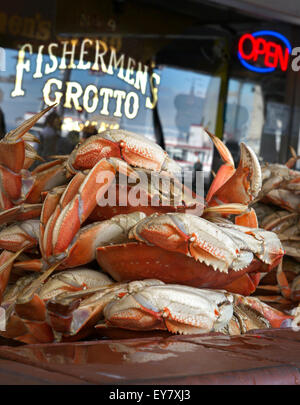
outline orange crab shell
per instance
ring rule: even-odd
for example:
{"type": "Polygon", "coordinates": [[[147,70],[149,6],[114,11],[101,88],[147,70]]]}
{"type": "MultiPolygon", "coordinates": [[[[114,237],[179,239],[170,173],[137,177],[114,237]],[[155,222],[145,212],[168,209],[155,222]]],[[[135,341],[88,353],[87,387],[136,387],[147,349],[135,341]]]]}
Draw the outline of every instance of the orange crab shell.
{"type": "MultiPolygon", "coordinates": [[[[249,266],[238,271],[232,269],[228,269],[228,273],[216,271],[213,267],[196,261],[193,258],[181,253],[168,251],[156,246],[151,246],[138,242],[130,242],[130,243],[106,246],[97,248],[97,260],[101,268],[111,275],[116,281],[127,281],[147,279],[158,279],[167,283],[179,283],[190,286],[208,288],[223,288],[236,280],[237,284],[241,278],[249,272],[269,271],[270,267],[261,263],[257,258],[249,266]]],[[[252,293],[248,290],[243,292],[252,293]]]]}

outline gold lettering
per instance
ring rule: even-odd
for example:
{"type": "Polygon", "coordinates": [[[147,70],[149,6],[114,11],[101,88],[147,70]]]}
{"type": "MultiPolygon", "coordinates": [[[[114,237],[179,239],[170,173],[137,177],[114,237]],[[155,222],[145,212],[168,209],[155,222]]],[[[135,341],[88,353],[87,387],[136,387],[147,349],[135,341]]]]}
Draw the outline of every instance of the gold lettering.
{"type": "Polygon", "coordinates": [[[23,74],[24,70],[28,72],[30,71],[30,60],[25,61],[24,63],[25,53],[25,49],[27,48],[29,49],[29,53],[32,54],[32,45],[30,44],[24,44],[20,49],[18,53],[18,60],[16,68],[16,72],[15,87],[13,91],[11,93],[11,97],[24,96],[25,92],[22,88],[23,74]]]}
{"type": "Polygon", "coordinates": [[[47,40],[50,38],[51,32],[51,23],[50,21],[46,21],[42,20],[38,22],[37,29],[37,33],[36,35],[37,39],[43,40],[47,40]]]}
{"type": "Polygon", "coordinates": [[[36,70],[33,76],[33,78],[40,78],[42,77],[41,66],[42,68],[43,57],[42,50],[43,52],[44,45],[40,45],[42,46],[39,46],[38,51],[36,62],[36,70]]]}
{"type": "Polygon", "coordinates": [[[139,109],[139,98],[136,92],[129,92],[127,95],[124,105],[124,111],[127,118],[131,119],[135,118],[139,109]],[[132,110],[130,113],[131,100],[132,98],[132,106],[131,110],[132,110]]]}
{"type": "Polygon", "coordinates": [[[83,107],[88,113],[92,113],[96,110],[98,103],[99,100],[98,95],[98,90],[96,86],[92,85],[88,85],[85,90],[83,98],[83,107]],[[89,105],[90,93],[94,93],[93,98],[92,96],[92,101],[91,105],[89,105]]]}
{"type": "Polygon", "coordinates": [[[137,90],[141,90],[142,94],[144,95],[146,91],[148,75],[148,66],[146,65],[144,65],[144,70],[142,73],[142,63],[140,62],[138,62],[138,69],[136,73],[136,79],[134,85],[134,86],[137,90]]]}
{"type": "Polygon", "coordinates": [[[69,41],[62,41],[63,46],[62,57],[60,65],[59,64],[59,69],[67,69],[65,68],[71,69],[75,69],[76,67],[75,63],[74,65],[75,50],[78,40],[73,40],[69,41]],[[66,56],[69,55],[70,55],[70,61],[67,67],[66,62],[66,56]],[[67,50],[67,47],[70,42],[71,42],[71,50],[67,50]]]}
{"type": "Polygon", "coordinates": [[[157,87],[160,83],[160,77],[158,74],[154,73],[152,73],[150,80],[150,84],[152,95],[153,101],[151,101],[150,97],[147,97],[145,107],[151,109],[153,109],[156,105],[158,98],[158,90],[153,83],[154,79],[157,85],[157,87]]]}
{"type": "Polygon", "coordinates": [[[124,80],[124,57],[125,55],[123,54],[120,56],[118,60],[117,60],[115,48],[111,47],[111,52],[110,56],[109,65],[107,71],[108,74],[113,75],[114,73],[113,67],[115,69],[116,69],[120,66],[118,76],[120,79],[124,80]]]}
{"type": "Polygon", "coordinates": [[[135,60],[133,58],[129,57],[128,60],[126,72],[126,75],[124,79],[126,82],[132,85],[134,84],[134,78],[130,78],[130,76],[134,74],[134,67],[136,64],[135,60]]]}
{"type": "Polygon", "coordinates": [[[22,35],[25,37],[34,38],[35,28],[35,23],[34,18],[25,17],[23,22],[23,26],[22,35]]]}
{"type": "Polygon", "coordinates": [[[52,73],[56,70],[58,66],[58,62],[56,56],[54,56],[52,52],[52,48],[56,47],[57,49],[58,45],[57,43],[50,43],[48,47],[48,51],[50,59],[52,62],[52,68],[49,63],[46,63],[45,68],[45,73],[46,75],[52,73]]]}
{"type": "Polygon", "coordinates": [[[84,55],[88,54],[88,50],[87,52],[84,48],[86,43],[90,44],[91,46],[93,43],[93,41],[89,39],[84,39],[82,42],[81,46],[79,62],[77,66],[77,69],[80,69],[85,70],[90,69],[91,65],[91,62],[88,62],[84,63],[84,55]]]}
{"type": "Polygon", "coordinates": [[[22,21],[21,17],[17,16],[18,15],[14,15],[9,18],[8,26],[10,34],[14,35],[18,35],[20,33],[21,29],[22,21]]]}
{"type": "Polygon", "coordinates": [[[81,85],[77,82],[66,82],[66,86],[65,101],[64,106],[65,108],[69,108],[71,109],[72,107],[71,100],[76,110],[80,111],[81,107],[79,103],[79,96],[80,98],[83,92],[81,85]],[[75,88],[75,92],[71,91],[75,88]]]}
{"type": "Polygon", "coordinates": [[[100,40],[96,40],[95,60],[91,69],[94,70],[98,71],[100,70],[98,61],[100,58],[101,64],[101,71],[106,72],[107,70],[103,57],[107,52],[107,46],[104,42],[100,40]],[[100,47],[101,47],[105,50],[102,52],[100,52],[100,47]]]}
{"type": "Polygon", "coordinates": [[[100,96],[103,96],[103,104],[102,109],[100,112],[100,114],[107,115],[109,115],[108,106],[110,100],[109,100],[113,95],[113,90],[109,88],[101,88],[100,91],[100,96]]]}
{"type": "Polygon", "coordinates": [[[121,90],[114,90],[113,97],[116,98],[116,106],[115,111],[113,115],[117,117],[122,117],[121,107],[122,105],[122,99],[125,99],[126,97],[126,92],[121,90]]]}
{"type": "Polygon", "coordinates": [[[62,92],[54,91],[55,99],[53,100],[50,99],[51,86],[55,84],[60,91],[62,88],[62,81],[54,78],[50,78],[45,84],[43,90],[43,96],[45,104],[50,105],[51,105],[54,103],[60,103],[63,94],[62,92]]]}

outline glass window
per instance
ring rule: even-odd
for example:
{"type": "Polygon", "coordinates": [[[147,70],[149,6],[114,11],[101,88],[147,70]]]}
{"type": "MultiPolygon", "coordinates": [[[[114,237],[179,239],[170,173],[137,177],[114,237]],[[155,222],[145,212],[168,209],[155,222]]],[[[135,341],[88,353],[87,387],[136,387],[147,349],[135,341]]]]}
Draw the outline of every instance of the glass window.
{"type": "Polygon", "coordinates": [[[200,163],[205,175],[208,179],[211,168],[213,152],[213,144],[203,129],[205,127],[214,133],[216,125],[217,109],[221,79],[208,74],[202,73],[164,66],[159,69],[161,77],[158,104],[158,109],[163,129],[165,139],[166,149],[170,156],[181,164],[182,167],[191,171],[197,162],[200,171],[200,163]]]}
{"type": "Polygon", "coordinates": [[[220,94],[221,78],[211,74],[177,68],[165,65],[158,65],[151,73],[148,66],[113,48],[109,48],[105,43],[91,38],[78,40],[52,43],[41,48],[37,45],[26,44],[21,51],[6,48],[6,70],[1,76],[0,88],[2,95],[2,105],[7,131],[13,129],[23,121],[38,111],[55,102],[59,104],[55,110],[44,117],[33,127],[32,132],[40,138],[41,143],[38,148],[39,154],[43,157],[60,154],[69,154],[79,140],[107,129],[120,128],[139,133],[155,140],[153,109],[157,105],[167,152],[185,169],[192,170],[196,164],[198,170],[203,169],[208,180],[212,162],[213,145],[203,130],[204,126],[214,133],[216,126],[218,101],[220,94]],[[97,46],[106,47],[106,58],[99,57],[100,51],[97,46]],[[83,48],[84,41],[89,47],[83,48]]]}
{"type": "Polygon", "coordinates": [[[295,140],[292,141],[290,124],[292,116],[291,112],[294,101],[293,79],[293,73],[285,55],[289,56],[293,37],[291,27],[284,24],[275,24],[264,22],[259,23],[233,24],[232,27],[236,33],[232,54],[228,85],[224,122],[224,141],[235,150],[240,142],[244,142],[252,148],[262,162],[285,162],[289,153],[289,146],[295,145],[295,140]],[[256,52],[255,44],[259,44],[256,52]],[[290,47],[289,51],[286,44],[290,47]]]}
{"type": "Polygon", "coordinates": [[[253,82],[243,81],[236,79],[229,79],[228,90],[224,128],[224,141],[228,144],[233,145],[237,143],[243,142],[250,146],[258,156],[260,153],[260,141],[265,120],[264,113],[264,101],[261,86],[253,82]]]}

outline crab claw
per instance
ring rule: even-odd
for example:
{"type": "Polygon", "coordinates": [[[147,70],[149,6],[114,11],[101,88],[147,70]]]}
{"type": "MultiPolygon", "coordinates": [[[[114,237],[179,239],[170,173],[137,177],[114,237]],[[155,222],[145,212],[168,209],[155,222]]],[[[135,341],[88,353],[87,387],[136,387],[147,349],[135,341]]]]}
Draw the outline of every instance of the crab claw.
{"type": "Polygon", "coordinates": [[[102,286],[76,293],[67,293],[61,294],[54,299],[49,301],[47,304],[48,317],[54,330],[66,336],[76,336],[93,326],[103,317],[103,309],[111,300],[124,295],[127,294],[127,283],[114,285],[111,281],[111,285],[105,285],[105,282],[102,286]]]}
{"type": "Polygon", "coordinates": [[[230,203],[236,203],[247,204],[253,200],[258,194],[262,186],[262,181],[261,168],[258,160],[251,148],[243,143],[240,144],[241,155],[238,168],[234,171],[233,161],[230,152],[220,140],[213,135],[209,134],[215,145],[218,149],[225,164],[221,167],[216,176],[207,195],[207,201],[209,206],[230,203]]]}
{"type": "Polygon", "coordinates": [[[245,297],[236,293],[234,296],[234,302],[235,306],[240,307],[245,307],[249,308],[262,316],[269,322],[270,326],[274,328],[279,328],[288,320],[293,319],[293,316],[284,313],[266,304],[257,298],[255,297],[245,297]]]}
{"type": "Polygon", "coordinates": [[[291,145],[289,148],[292,156],[289,159],[286,163],[286,166],[290,169],[292,169],[300,158],[299,154],[298,156],[295,150],[291,145]]]}
{"type": "Polygon", "coordinates": [[[24,319],[35,321],[46,321],[46,302],[52,299],[61,293],[68,291],[72,292],[110,284],[112,283],[109,277],[97,271],[84,268],[78,268],[76,269],[63,271],[55,274],[45,281],[49,273],[45,272],[22,290],[16,299],[15,308],[17,315],[24,319]]]}

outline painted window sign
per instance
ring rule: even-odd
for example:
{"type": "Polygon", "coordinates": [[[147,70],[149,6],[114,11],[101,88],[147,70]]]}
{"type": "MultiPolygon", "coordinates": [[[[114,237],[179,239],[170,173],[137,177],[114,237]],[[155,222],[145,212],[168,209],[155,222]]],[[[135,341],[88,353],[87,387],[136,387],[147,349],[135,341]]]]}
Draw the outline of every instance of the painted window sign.
{"type": "Polygon", "coordinates": [[[264,30],[249,34],[251,33],[246,33],[240,37],[238,45],[238,56],[241,62],[247,69],[261,73],[266,73],[274,71],[276,68],[286,72],[288,65],[289,57],[292,51],[291,45],[287,38],[275,31],[264,30]]]}

